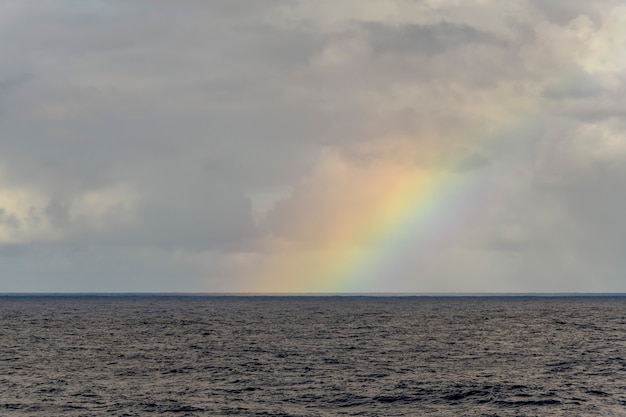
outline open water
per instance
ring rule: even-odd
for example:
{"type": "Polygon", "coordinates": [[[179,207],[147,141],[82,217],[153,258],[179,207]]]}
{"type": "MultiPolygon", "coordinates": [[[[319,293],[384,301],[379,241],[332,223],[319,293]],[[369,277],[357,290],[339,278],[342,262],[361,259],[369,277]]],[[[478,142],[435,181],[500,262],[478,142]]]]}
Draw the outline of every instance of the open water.
{"type": "Polygon", "coordinates": [[[424,297],[393,298],[360,297],[0,297],[0,416],[135,416],[154,415],[191,416],[626,416],[626,297],[569,298],[495,297],[442,298],[424,297]]]}

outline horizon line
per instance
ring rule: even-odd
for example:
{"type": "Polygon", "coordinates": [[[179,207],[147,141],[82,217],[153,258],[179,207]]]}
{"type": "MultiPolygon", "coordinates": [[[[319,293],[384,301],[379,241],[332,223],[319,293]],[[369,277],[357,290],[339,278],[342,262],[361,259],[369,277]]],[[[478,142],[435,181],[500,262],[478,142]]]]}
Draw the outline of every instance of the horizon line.
{"type": "Polygon", "coordinates": [[[85,296],[116,297],[150,296],[155,297],[270,297],[604,297],[617,297],[626,296],[626,292],[492,292],[376,292],[313,292],[309,293],[253,292],[0,292],[0,297],[38,296],[42,297],[85,296]]]}

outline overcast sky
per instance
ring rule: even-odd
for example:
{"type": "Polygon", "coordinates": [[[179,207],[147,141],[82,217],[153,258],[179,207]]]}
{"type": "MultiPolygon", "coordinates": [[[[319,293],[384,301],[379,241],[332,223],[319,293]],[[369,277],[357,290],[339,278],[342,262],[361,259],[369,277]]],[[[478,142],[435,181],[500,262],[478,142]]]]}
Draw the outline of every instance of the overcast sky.
{"type": "Polygon", "coordinates": [[[626,292],[626,5],[623,1],[359,0],[214,0],[200,1],[0,0],[0,292],[296,292],[300,291],[481,292],[626,292]]]}

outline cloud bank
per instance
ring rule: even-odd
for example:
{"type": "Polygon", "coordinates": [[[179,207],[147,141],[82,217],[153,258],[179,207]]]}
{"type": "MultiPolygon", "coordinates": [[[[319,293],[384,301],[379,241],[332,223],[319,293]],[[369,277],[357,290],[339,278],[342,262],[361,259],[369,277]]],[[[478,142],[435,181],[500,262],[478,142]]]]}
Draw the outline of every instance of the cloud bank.
{"type": "Polygon", "coordinates": [[[37,1],[2,0],[0,4],[0,240],[0,291],[118,291],[291,292],[310,291],[475,292],[539,291],[626,292],[626,199],[622,190],[626,182],[626,7],[618,1],[507,2],[397,1],[217,1],[207,2],[37,1]]]}

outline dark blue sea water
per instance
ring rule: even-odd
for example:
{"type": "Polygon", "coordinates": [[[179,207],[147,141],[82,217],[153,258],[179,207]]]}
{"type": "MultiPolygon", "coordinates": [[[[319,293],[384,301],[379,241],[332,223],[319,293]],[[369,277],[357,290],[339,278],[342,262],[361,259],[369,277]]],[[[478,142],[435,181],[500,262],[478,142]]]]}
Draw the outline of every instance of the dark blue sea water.
{"type": "Polygon", "coordinates": [[[626,416],[626,297],[553,298],[511,297],[449,298],[413,297],[0,297],[0,416],[134,416],[155,415],[214,416],[626,416]]]}

